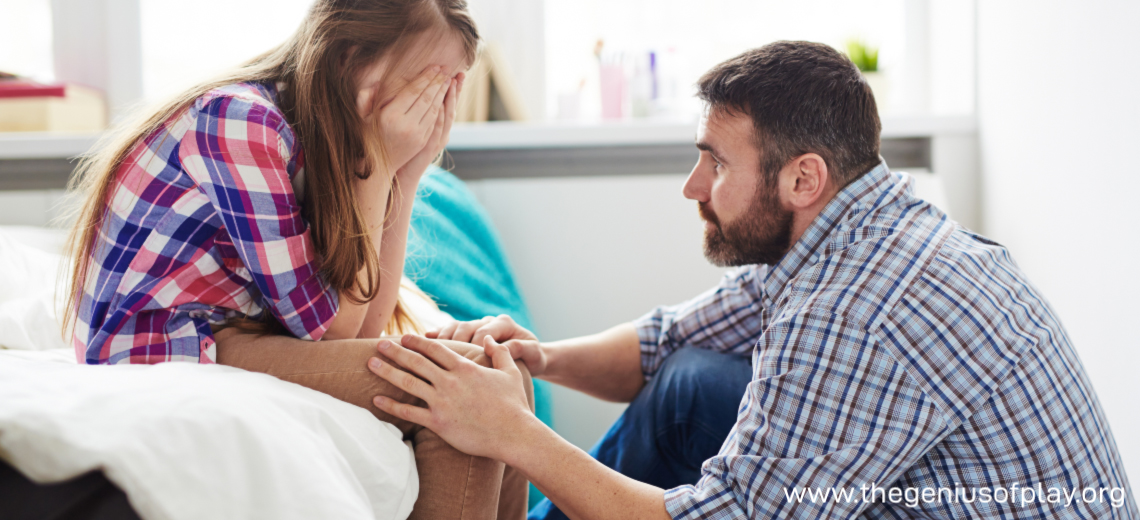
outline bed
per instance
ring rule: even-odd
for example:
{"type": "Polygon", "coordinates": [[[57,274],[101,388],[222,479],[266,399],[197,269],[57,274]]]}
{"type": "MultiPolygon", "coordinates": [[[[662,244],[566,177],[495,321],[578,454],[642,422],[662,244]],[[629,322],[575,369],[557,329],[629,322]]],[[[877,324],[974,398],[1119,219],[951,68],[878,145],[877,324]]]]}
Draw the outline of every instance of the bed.
{"type": "MultiPolygon", "coordinates": [[[[32,486],[65,482],[60,500],[46,506],[73,515],[85,503],[87,517],[164,519],[201,518],[407,518],[418,495],[418,482],[412,450],[394,426],[377,421],[367,411],[314,391],[264,375],[227,367],[171,363],[152,366],[94,367],[76,364],[74,351],[60,338],[56,288],[61,279],[63,231],[40,228],[0,227],[0,462],[0,479],[32,486]],[[91,495],[99,497],[102,512],[92,510],[91,495]],[[79,502],[69,513],[67,496],[79,502]]],[[[404,294],[412,313],[429,326],[454,318],[468,319],[507,312],[525,324],[530,320],[489,219],[458,179],[436,168],[422,180],[413,216],[406,273],[451,316],[407,290],[404,294]]],[[[539,417],[549,413],[544,390],[535,388],[539,417]]],[[[0,516],[20,514],[42,517],[29,509],[1,511],[0,516]]],[[[6,499],[17,487],[0,490],[0,511],[6,499]]]]}

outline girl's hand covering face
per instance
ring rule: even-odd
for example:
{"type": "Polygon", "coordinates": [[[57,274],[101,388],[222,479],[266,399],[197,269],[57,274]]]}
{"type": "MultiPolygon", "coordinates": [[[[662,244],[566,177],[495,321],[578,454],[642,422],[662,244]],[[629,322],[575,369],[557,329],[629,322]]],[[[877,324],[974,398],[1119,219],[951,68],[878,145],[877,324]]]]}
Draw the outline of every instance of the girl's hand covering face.
{"type": "Polygon", "coordinates": [[[369,123],[379,126],[386,151],[389,171],[403,169],[414,158],[421,154],[429,144],[436,145],[440,140],[440,134],[445,121],[449,129],[454,113],[453,105],[450,118],[445,111],[445,102],[453,88],[455,81],[444,74],[438,65],[427,69],[397,93],[391,102],[368,115],[369,123]]]}
{"type": "Polygon", "coordinates": [[[456,77],[449,80],[443,102],[443,106],[438,115],[431,133],[427,141],[417,154],[397,171],[397,176],[403,181],[411,181],[416,184],[429,165],[442,153],[448,142],[451,128],[457,113],[457,106],[465,75],[459,72],[456,77]]]}

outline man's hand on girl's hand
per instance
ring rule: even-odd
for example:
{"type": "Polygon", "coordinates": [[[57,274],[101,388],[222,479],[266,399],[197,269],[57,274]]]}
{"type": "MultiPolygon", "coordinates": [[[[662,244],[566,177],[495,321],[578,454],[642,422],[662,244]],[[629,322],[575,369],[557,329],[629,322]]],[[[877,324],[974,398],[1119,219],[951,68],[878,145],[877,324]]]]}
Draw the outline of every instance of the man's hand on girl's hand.
{"type": "Polygon", "coordinates": [[[369,368],[375,374],[427,403],[427,409],[403,403],[381,396],[374,398],[374,404],[385,412],[431,429],[451,445],[468,454],[504,460],[502,450],[512,445],[510,440],[521,434],[537,420],[531,412],[523,384],[523,377],[507,349],[488,337],[484,344],[484,352],[492,359],[493,368],[485,368],[461,356],[437,341],[414,335],[404,335],[400,345],[384,339],[378,346],[379,351],[406,369],[399,368],[378,358],[369,359],[369,368]]]}

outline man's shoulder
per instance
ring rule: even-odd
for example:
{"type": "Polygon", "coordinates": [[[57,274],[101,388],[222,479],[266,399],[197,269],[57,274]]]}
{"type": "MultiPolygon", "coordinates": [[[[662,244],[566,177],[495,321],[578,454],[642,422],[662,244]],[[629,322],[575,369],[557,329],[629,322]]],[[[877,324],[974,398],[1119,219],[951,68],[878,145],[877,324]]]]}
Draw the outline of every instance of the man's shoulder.
{"type": "MultiPolygon", "coordinates": [[[[942,236],[928,256],[912,252],[891,257],[890,267],[870,276],[859,286],[852,288],[858,293],[852,296],[863,303],[852,305],[846,315],[849,320],[857,320],[901,365],[928,394],[936,396],[940,408],[961,419],[970,415],[1017,367],[1022,357],[1040,343],[1050,341],[1060,333],[1060,326],[1045,300],[1030,283],[1003,245],[953,223],[952,228],[942,236]],[[912,273],[904,266],[915,265],[912,273]]],[[[875,244],[856,244],[859,249],[875,244]]]]}
{"type": "Polygon", "coordinates": [[[936,209],[924,203],[924,207],[912,208],[909,214],[892,207],[878,208],[864,214],[855,214],[838,225],[829,240],[811,259],[810,265],[798,272],[785,288],[776,305],[796,312],[808,309],[826,310],[868,330],[875,328],[887,316],[902,297],[927,270],[932,268],[945,246],[962,228],[936,209]]]}

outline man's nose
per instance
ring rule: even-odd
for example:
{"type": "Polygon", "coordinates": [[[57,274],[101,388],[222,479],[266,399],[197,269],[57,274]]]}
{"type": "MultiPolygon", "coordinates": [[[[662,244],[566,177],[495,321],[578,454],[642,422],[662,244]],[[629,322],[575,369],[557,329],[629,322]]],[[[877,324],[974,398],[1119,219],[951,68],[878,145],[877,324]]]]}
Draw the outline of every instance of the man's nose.
{"type": "Polygon", "coordinates": [[[684,183],[682,191],[683,196],[688,199],[700,202],[707,202],[709,191],[706,184],[702,170],[702,163],[698,161],[684,183]]]}

